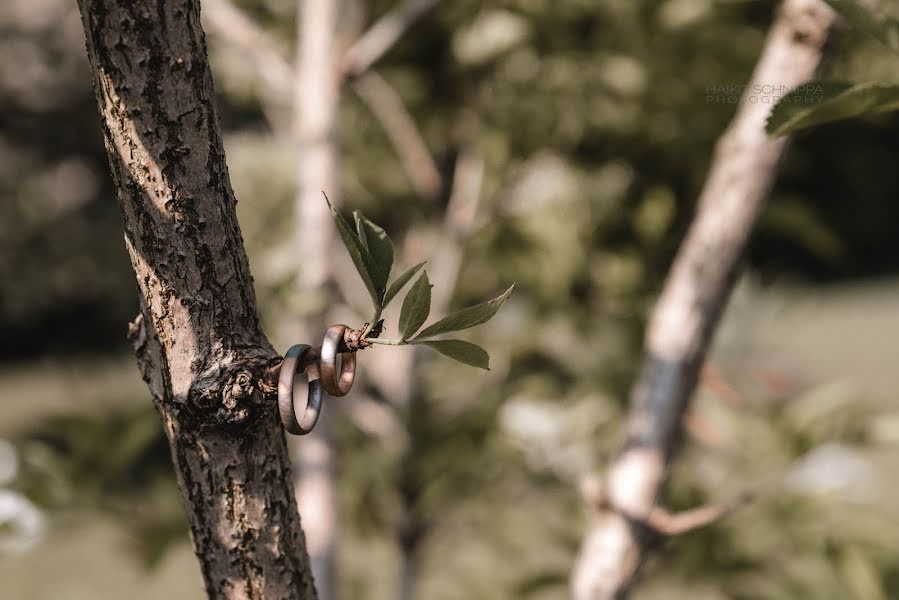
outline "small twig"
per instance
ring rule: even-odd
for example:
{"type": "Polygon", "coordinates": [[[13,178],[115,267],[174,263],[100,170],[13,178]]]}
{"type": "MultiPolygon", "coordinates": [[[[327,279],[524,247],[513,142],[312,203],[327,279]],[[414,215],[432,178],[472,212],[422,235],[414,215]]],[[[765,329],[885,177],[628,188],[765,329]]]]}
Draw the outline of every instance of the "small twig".
{"type": "Polygon", "coordinates": [[[581,483],[581,494],[588,505],[598,513],[605,512],[618,514],[633,523],[638,524],[658,534],[669,537],[680,535],[711,524],[722,519],[753,499],[749,492],[741,494],[729,502],[710,504],[674,513],[661,506],[655,506],[645,518],[640,518],[613,504],[600,480],[595,477],[587,477],[581,483]]]}
{"type": "Polygon", "coordinates": [[[437,195],[441,186],[441,175],[419,130],[397,92],[377,72],[369,71],[353,80],[352,88],[359,98],[366,104],[382,126],[397,154],[405,172],[417,194],[422,198],[429,199],[437,195]]]}
{"type": "Polygon", "coordinates": [[[367,338],[364,340],[369,344],[385,345],[394,346],[406,345],[408,343],[400,339],[392,340],[386,340],[367,338]]]}
{"type": "Polygon", "coordinates": [[[204,18],[207,31],[222,38],[248,55],[253,61],[263,81],[262,104],[267,118],[274,131],[285,129],[282,125],[290,120],[282,114],[290,111],[294,76],[294,69],[270,35],[258,26],[253,20],[228,0],[204,0],[202,14],[204,18]]]}
{"type": "Polygon", "coordinates": [[[729,384],[719,370],[707,361],[703,366],[700,375],[700,383],[721,398],[732,408],[739,408],[745,406],[746,403],[742,396],[729,384]]]}
{"type": "Polygon", "coordinates": [[[344,74],[351,77],[358,75],[366,71],[391,48],[408,28],[423,14],[438,4],[439,0],[408,0],[383,16],[362,35],[350,48],[345,54],[342,62],[344,74]]]}
{"type": "MultiPolygon", "coordinates": [[[[365,72],[398,38],[413,21],[435,4],[439,0],[413,0],[384,16],[350,49],[344,58],[341,75],[354,77],[352,88],[380,122],[417,194],[423,198],[432,198],[439,192],[441,184],[440,172],[420,132],[396,91],[378,74],[365,72]]],[[[209,32],[224,39],[249,55],[257,67],[263,82],[260,98],[264,114],[275,132],[289,130],[285,123],[291,120],[283,114],[289,110],[295,87],[296,71],[269,35],[242,11],[227,0],[204,0],[204,12],[209,32]]]]}
{"type": "Polygon", "coordinates": [[[440,281],[442,286],[432,291],[432,310],[443,314],[448,308],[461,270],[464,247],[474,225],[480,200],[484,173],[484,160],[482,155],[469,149],[463,149],[457,159],[453,176],[451,193],[444,217],[444,236],[431,263],[431,273],[434,281],[440,281]]]}
{"type": "Polygon", "coordinates": [[[647,518],[648,525],[657,532],[666,536],[680,535],[699,528],[707,526],[725,517],[751,500],[752,495],[747,493],[739,496],[732,501],[724,504],[712,504],[678,512],[672,513],[661,507],[657,507],[652,510],[647,518]]]}

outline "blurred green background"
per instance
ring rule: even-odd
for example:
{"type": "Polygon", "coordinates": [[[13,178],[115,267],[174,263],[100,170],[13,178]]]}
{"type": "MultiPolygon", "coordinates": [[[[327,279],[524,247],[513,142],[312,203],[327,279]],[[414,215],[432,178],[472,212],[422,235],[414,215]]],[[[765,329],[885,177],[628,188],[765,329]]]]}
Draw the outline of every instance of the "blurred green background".
{"type": "MultiPolygon", "coordinates": [[[[492,297],[514,280],[517,292],[493,321],[465,337],[490,350],[492,371],[483,373],[428,353],[417,364],[415,394],[399,404],[373,371],[412,349],[381,347],[365,351],[357,389],[336,403],[333,420],[339,487],[338,598],[396,598],[400,565],[414,560],[417,598],[561,598],[587,516],[577,493],[580,479],[601,469],[619,444],[627,390],[639,359],[642,326],[693,210],[714,145],[737,106],[727,98],[709,98],[709,90],[747,82],[777,4],[765,1],[514,0],[490,2],[453,0],[424,15],[376,66],[408,108],[447,182],[465,152],[483,161],[479,217],[463,244],[462,264],[450,304],[456,308],[492,297]]],[[[669,504],[683,508],[752,491],[755,501],[720,523],[675,539],[650,564],[636,598],[853,598],[873,600],[899,597],[899,405],[899,310],[899,250],[899,116],[826,125],[796,137],[753,239],[744,271],[722,325],[671,481],[669,504]]],[[[107,166],[77,9],[71,0],[3,0],[0,11],[0,587],[14,599],[201,598],[203,594],[162,432],[125,340],[127,322],[137,314],[136,293],[107,166]]],[[[303,261],[286,249],[293,229],[296,148],[289,131],[273,130],[259,103],[259,73],[245,55],[212,35],[208,40],[231,175],[265,328],[280,350],[295,342],[281,325],[302,310],[291,290],[303,261]]],[[[377,119],[348,91],[339,109],[340,182],[344,208],[361,210],[389,231],[406,266],[429,255],[442,229],[449,188],[427,202],[415,193],[377,119]]],[[[899,61],[875,42],[847,28],[838,31],[825,75],[837,80],[899,80],[899,61]]],[[[238,3],[293,57],[297,28],[294,0],[257,0],[238,3]]],[[[395,2],[346,0],[340,25],[347,42],[395,2]]],[[[349,324],[364,322],[366,297],[347,283],[327,287],[327,303],[349,324]]],[[[343,250],[334,246],[335,265],[350,274],[343,250]]]]}

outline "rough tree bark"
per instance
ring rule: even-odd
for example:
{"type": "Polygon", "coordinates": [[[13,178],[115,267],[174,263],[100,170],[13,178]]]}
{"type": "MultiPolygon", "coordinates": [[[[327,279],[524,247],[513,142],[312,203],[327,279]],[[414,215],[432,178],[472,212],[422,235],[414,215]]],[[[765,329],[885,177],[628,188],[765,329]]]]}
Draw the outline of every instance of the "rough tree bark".
{"type": "MultiPolygon", "coordinates": [[[[652,524],[669,463],[675,451],[681,421],[721,312],[732,289],[745,243],[773,180],[788,140],[767,138],[765,124],[771,103],[744,101],[720,141],[698,204],[698,212],[677,256],[648,325],[643,367],[631,391],[627,444],[608,469],[605,486],[594,499],[596,512],[585,536],[572,578],[572,596],[578,600],[616,598],[627,593],[651,543],[659,532],[652,524]]],[[[823,47],[834,22],[834,13],[821,0],[786,0],[781,8],[747,90],[756,84],[788,89],[811,80],[821,61],[823,47]]]]}
{"type": "Polygon", "coordinates": [[[207,593],[211,598],[315,598],[315,593],[296,506],[286,446],[277,418],[273,375],[280,360],[260,328],[250,274],[235,211],[235,200],[227,171],[197,0],[79,0],[108,154],[122,212],[126,243],[138,282],[142,310],[130,331],[144,379],[148,384],[166,431],[207,593]]]}

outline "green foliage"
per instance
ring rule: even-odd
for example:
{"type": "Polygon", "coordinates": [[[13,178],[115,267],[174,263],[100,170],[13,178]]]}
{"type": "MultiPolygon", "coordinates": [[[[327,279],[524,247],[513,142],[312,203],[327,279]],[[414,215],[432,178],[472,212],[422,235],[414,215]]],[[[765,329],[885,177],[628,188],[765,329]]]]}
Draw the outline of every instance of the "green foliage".
{"type": "Polygon", "coordinates": [[[412,287],[404,300],[399,319],[399,329],[401,340],[405,341],[415,334],[424,323],[430,313],[431,295],[431,286],[425,271],[412,287]]]}
{"type": "Polygon", "coordinates": [[[463,309],[444,318],[424,329],[414,340],[421,340],[445,333],[459,331],[482,324],[490,320],[509,298],[514,288],[514,283],[501,295],[491,300],[481,304],[463,309]]]}
{"type": "Polygon", "coordinates": [[[173,543],[184,539],[188,529],[178,490],[172,475],[170,452],[156,411],[147,406],[139,410],[102,416],[69,416],[46,419],[39,423],[19,441],[23,456],[23,471],[17,486],[42,507],[61,512],[81,510],[99,510],[112,514],[133,533],[134,548],[147,567],[155,567],[173,543]]]}
{"type": "Polygon", "coordinates": [[[777,136],[798,131],[817,125],[860,116],[869,116],[899,110],[899,85],[875,83],[865,83],[854,85],[842,83],[815,83],[806,84],[810,87],[818,86],[824,91],[819,100],[813,104],[805,104],[808,93],[800,89],[789,93],[775,106],[765,126],[770,135],[777,136]]]}
{"type": "Polygon", "coordinates": [[[425,262],[421,262],[407,270],[401,275],[395,279],[385,294],[384,301],[384,305],[388,305],[391,301],[416,273],[424,266],[425,262]]]}
{"type": "Polygon", "coordinates": [[[891,50],[899,52],[899,20],[887,16],[881,17],[876,16],[869,8],[857,0],[825,0],[831,7],[853,25],[878,40],[891,50]]]}
{"type": "MultiPolygon", "coordinates": [[[[871,116],[899,110],[899,85],[880,82],[873,82],[854,84],[835,82],[809,82],[792,91],[781,99],[772,111],[766,124],[768,135],[777,136],[802,130],[817,125],[863,116],[871,116]]],[[[879,18],[857,0],[826,0],[828,4],[857,28],[878,40],[891,50],[899,52],[899,20],[888,17],[879,18]]]]}
{"type": "Polygon", "coordinates": [[[484,349],[472,343],[460,340],[451,339],[449,340],[430,340],[414,341],[411,343],[428,346],[436,350],[442,354],[460,362],[483,369],[489,370],[489,355],[484,349]]]}
{"type": "Polygon", "coordinates": [[[394,260],[394,251],[392,242],[383,229],[366,218],[360,212],[354,211],[354,217],[356,222],[358,237],[369,258],[368,262],[371,268],[370,275],[378,292],[382,306],[386,305],[385,296],[387,284],[394,260]]]}
{"type": "MultiPolygon", "coordinates": [[[[425,271],[408,292],[401,309],[398,326],[400,337],[397,341],[368,338],[369,342],[392,345],[421,344],[435,349],[442,354],[464,364],[489,370],[489,356],[486,351],[475,344],[458,340],[448,340],[429,342],[423,340],[442,334],[470,328],[485,323],[492,318],[505,303],[514,289],[514,283],[501,295],[487,302],[458,311],[436,322],[411,339],[427,319],[430,312],[432,286],[425,271]]],[[[387,289],[387,284],[394,259],[393,244],[384,229],[369,220],[360,211],[353,211],[356,228],[355,236],[348,224],[325,197],[343,242],[372,297],[374,307],[373,324],[379,320],[382,311],[412,277],[425,263],[420,263],[403,273],[387,289]]]]}
{"type": "MultiPolygon", "coordinates": [[[[371,257],[358,234],[354,233],[347,222],[335,210],[326,196],[326,200],[341,238],[359,274],[368,290],[376,310],[382,307],[383,296],[384,292],[376,286],[373,274],[375,270],[371,257]]],[[[359,234],[364,233],[360,227],[359,234]]]]}

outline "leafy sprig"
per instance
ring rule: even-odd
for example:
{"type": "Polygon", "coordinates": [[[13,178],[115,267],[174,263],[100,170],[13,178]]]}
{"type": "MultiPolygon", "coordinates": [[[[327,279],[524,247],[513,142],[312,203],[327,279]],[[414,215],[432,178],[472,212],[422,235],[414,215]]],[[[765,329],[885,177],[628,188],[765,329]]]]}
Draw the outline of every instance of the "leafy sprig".
{"type": "Polygon", "coordinates": [[[513,284],[503,294],[489,301],[457,311],[437,321],[420,331],[430,315],[432,286],[425,269],[410,288],[402,304],[398,325],[399,339],[387,340],[367,337],[372,328],[377,326],[383,310],[424,266],[424,262],[417,264],[403,273],[387,286],[394,261],[393,244],[383,228],[369,220],[360,211],[353,211],[355,229],[337,212],[325,196],[342,241],[370,295],[373,305],[373,315],[362,336],[366,343],[398,346],[407,345],[424,345],[462,363],[489,370],[489,355],[484,349],[470,342],[456,339],[431,340],[438,335],[464,330],[487,322],[502,307],[513,291],[513,284]]]}
{"type": "MultiPolygon", "coordinates": [[[[803,130],[813,126],[858,117],[872,116],[899,110],[899,84],[892,82],[870,82],[854,83],[819,81],[811,81],[785,95],[773,108],[766,123],[766,132],[774,137],[803,130]]],[[[890,50],[899,54],[899,21],[889,16],[876,15],[868,6],[856,0],[825,0],[833,9],[857,29],[875,38],[890,50]]]]}

